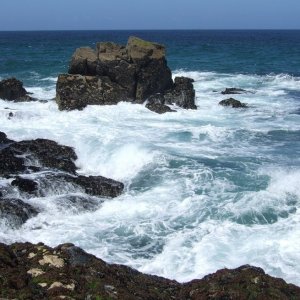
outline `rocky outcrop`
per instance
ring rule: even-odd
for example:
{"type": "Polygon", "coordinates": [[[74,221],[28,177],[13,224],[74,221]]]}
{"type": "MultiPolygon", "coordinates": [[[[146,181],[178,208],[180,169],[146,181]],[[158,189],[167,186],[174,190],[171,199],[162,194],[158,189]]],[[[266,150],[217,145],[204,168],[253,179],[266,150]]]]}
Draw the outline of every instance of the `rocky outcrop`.
{"type": "Polygon", "coordinates": [[[159,114],[163,114],[167,112],[175,112],[175,110],[173,110],[168,106],[164,103],[166,103],[165,98],[163,94],[155,94],[157,95],[150,96],[148,100],[147,99],[146,108],[147,108],[152,111],[159,114]]]}
{"type": "Polygon", "coordinates": [[[34,207],[27,203],[19,199],[11,198],[0,198],[0,219],[1,221],[5,221],[7,226],[15,228],[19,227],[24,223],[30,218],[35,216],[39,213],[38,212],[34,207]]]}
{"type": "MultiPolygon", "coordinates": [[[[75,164],[77,157],[75,151],[71,147],[60,145],[53,141],[45,139],[28,140],[17,142],[8,139],[5,133],[0,132],[0,177],[12,178],[6,189],[1,186],[0,195],[0,215],[11,221],[7,222],[12,226],[20,226],[30,217],[35,215],[36,210],[26,203],[19,199],[9,199],[15,195],[14,191],[18,191],[18,195],[26,198],[34,196],[39,197],[43,197],[52,194],[59,197],[62,193],[66,198],[68,193],[81,193],[93,196],[113,198],[119,196],[122,192],[124,188],[123,183],[107,178],[100,176],[84,176],[76,174],[77,168],[75,164]]],[[[99,206],[99,201],[93,200],[84,196],[77,201],[83,207],[95,208],[99,206]]]]}
{"type": "Polygon", "coordinates": [[[169,104],[173,104],[174,103],[178,106],[187,109],[197,109],[196,105],[195,104],[195,91],[193,87],[193,84],[194,80],[190,78],[182,77],[176,77],[174,81],[174,84],[173,89],[170,90],[165,93],[165,102],[169,104]]]}
{"type": "Polygon", "coordinates": [[[226,106],[230,106],[234,108],[247,108],[247,105],[244,103],[240,102],[240,101],[233,98],[228,98],[230,99],[226,99],[219,102],[219,105],[226,106]]]}
{"type": "Polygon", "coordinates": [[[292,284],[288,284],[283,280],[266,275],[262,269],[246,265],[235,269],[223,269],[201,279],[182,284],[175,281],[156,276],[147,275],[125,266],[120,265],[108,264],[92,255],[88,254],[72,244],[64,244],[54,248],[48,247],[41,243],[35,245],[28,243],[18,243],[8,246],[0,243],[0,285],[1,297],[7,299],[89,299],[93,300],[102,299],[140,300],[161,299],[167,300],[230,299],[242,300],[251,299],[262,299],[266,300],[285,299],[293,300],[299,299],[300,293],[300,288],[292,284]]]}
{"type": "Polygon", "coordinates": [[[177,78],[173,83],[171,71],[167,65],[165,54],[165,47],[162,45],[142,40],[135,37],[130,37],[126,46],[120,45],[110,42],[98,42],[95,50],[86,47],[77,49],[72,57],[69,69],[69,74],[63,74],[58,77],[56,100],[60,110],[82,109],[87,105],[94,104],[98,105],[115,104],[121,101],[129,101],[135,103],[142,103],[151,96],[158,93],[166,95],[166,102],[169,104],[175,104],[180,107],[187,108],[196,109],[195,102],[195,92],[193,88],[192,80],[187,78],[177,78]]]}
{"type": "Polygon", "coordinates": [[[10,78],[0,81],[0,98],[6,100],[11,100],[21,102],[21,101],[25,101],[34,100],[24,88],[23,83],[15,78],[10,78]]]}

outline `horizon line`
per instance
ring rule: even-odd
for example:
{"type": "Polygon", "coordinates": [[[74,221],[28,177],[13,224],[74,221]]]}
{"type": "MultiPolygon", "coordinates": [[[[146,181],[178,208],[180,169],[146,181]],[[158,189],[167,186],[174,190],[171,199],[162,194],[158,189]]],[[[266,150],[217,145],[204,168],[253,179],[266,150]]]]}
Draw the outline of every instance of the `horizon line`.
{"type": "Polygon", "coordinates": [[[232,28],[215,29],[211,28],[203,29],[192,28],[186,29],[180,29],[174,28],[176,29],[16,29],[0,30],[0,32],[35,32],[56,31],[300,31],[300,28],[252,28],[248,29],[244,28],[240,28],[236,29],[232,28]]]}

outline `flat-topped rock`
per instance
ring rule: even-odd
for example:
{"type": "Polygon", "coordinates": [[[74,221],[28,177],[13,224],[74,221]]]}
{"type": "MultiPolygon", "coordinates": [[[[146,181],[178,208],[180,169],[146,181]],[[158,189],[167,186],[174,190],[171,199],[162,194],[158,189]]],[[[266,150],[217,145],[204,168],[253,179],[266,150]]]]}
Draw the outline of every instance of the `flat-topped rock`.
{"type": "Polygon", "coordinates": [[[60,110],[66,110],[81,109],[88,105],[110,105],[115,104],[121,101],[129,101],[135,103],[143,103],[151,96],[159,93],[163,94],[167,93],[168,103],[177,105],[183,108],[196,108],[195,101],[195,92],[192,84],[192,80],[185,79],[184,82],[177,81],[173,82],[171,71],[167,65],[165,54],[165,47],[159,44],[143,40],[136,37],[130,37],[126,45],[121,45],[111,42],[98,42],[95,50],[87,47],[77,49],[72,57],[69,69],[69,74],[61,74],[58,78],[56,92],[57,90],[56,100],[60,110]]]}

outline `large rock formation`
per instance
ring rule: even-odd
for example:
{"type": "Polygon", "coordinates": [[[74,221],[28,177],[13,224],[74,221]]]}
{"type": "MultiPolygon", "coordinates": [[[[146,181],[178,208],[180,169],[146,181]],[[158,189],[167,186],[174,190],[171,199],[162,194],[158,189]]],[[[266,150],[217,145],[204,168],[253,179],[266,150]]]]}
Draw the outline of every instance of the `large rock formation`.
{"type": "Polygon", "coordinates": [[[128,101],[136,103],[142,103],[151,96],[158,93],[166,95],[166,104],[175,104],[181,107],[186,108],[196,109],[195,102],[195,92],[192,84],[192,80],[187,78],[175,78],[175,82],[173,82],[171,72],[167,64],[165,56],[165,47],[159,44],[145,41],[135,37],[130,37],[126,46],[119,45],[111,42],[103,42],[97,43],[96,51],[87,47],[77,49],[73,55],[69,69],[69,74],[63,74],[59,76],[57,83],[57,91],[56,100],[60,109],[64,110],[81,109],[90,104],[96,104],[100,105],[111,104],[115,104],[121,101],[128,101]]]}
{"type": "Polygon", "coordinates": [[[15,78],[10,78],[0,81],[0,98],[6,100],[11,100],[21,102],[21,101],[25,101],[34,100],[24,88],[23,83],[15,78]]]}
{"type": "Polygon", "coordinates": [[[108,264],[92,255],[88,254],[72,244],[64,244],[54,248],[48,247],[41,243],[36,245],[28,243],[17,243],[9,246],[0,243],[0,297],[7,299],[26,299],[30,300],[51,299],[88,299],[92,300],[107,299],[134,300],[168,300],[172,299],[177,300],[227,299],[240,300],[252,299],[275,300],[295,300],[300,298],[300,288],[291,284],[287,284],[284,280],[272,277],[264,273],[262,269],[246,265],[240,267],[236,269],[223,269],[201,279],[182,284],[175,281],[156,276],[147,275],[125,266],[112,264],[108,264]]]}

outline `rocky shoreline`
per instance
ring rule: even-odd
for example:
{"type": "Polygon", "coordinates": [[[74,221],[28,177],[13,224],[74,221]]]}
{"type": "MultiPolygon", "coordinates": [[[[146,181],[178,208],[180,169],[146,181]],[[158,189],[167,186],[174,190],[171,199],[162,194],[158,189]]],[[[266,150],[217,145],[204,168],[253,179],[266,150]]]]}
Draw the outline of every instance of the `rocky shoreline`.
{"type": "Polygon", "coordinates": [[[140,300],[178,299],[182,300],[219,299],[237,299],[241,300],[252,299],[272,300],[276,299],[287,300],[299,299],[300,293],[300,288],[287,283],[283,280],[269,276],[260,268],[247,265],[234,269],[222,269],[201,279],[182,284],[175,281],[156,276],[146,275],[128,267],[120,265],[108,264],[92,255],[88,254],[72,244],[63,244],[53,249],[41,243],[36,245],[28,243],[16,243],[8,246],[0,243],[0,299],[82,299],[97,300],[101,299],[140,300]]]}

